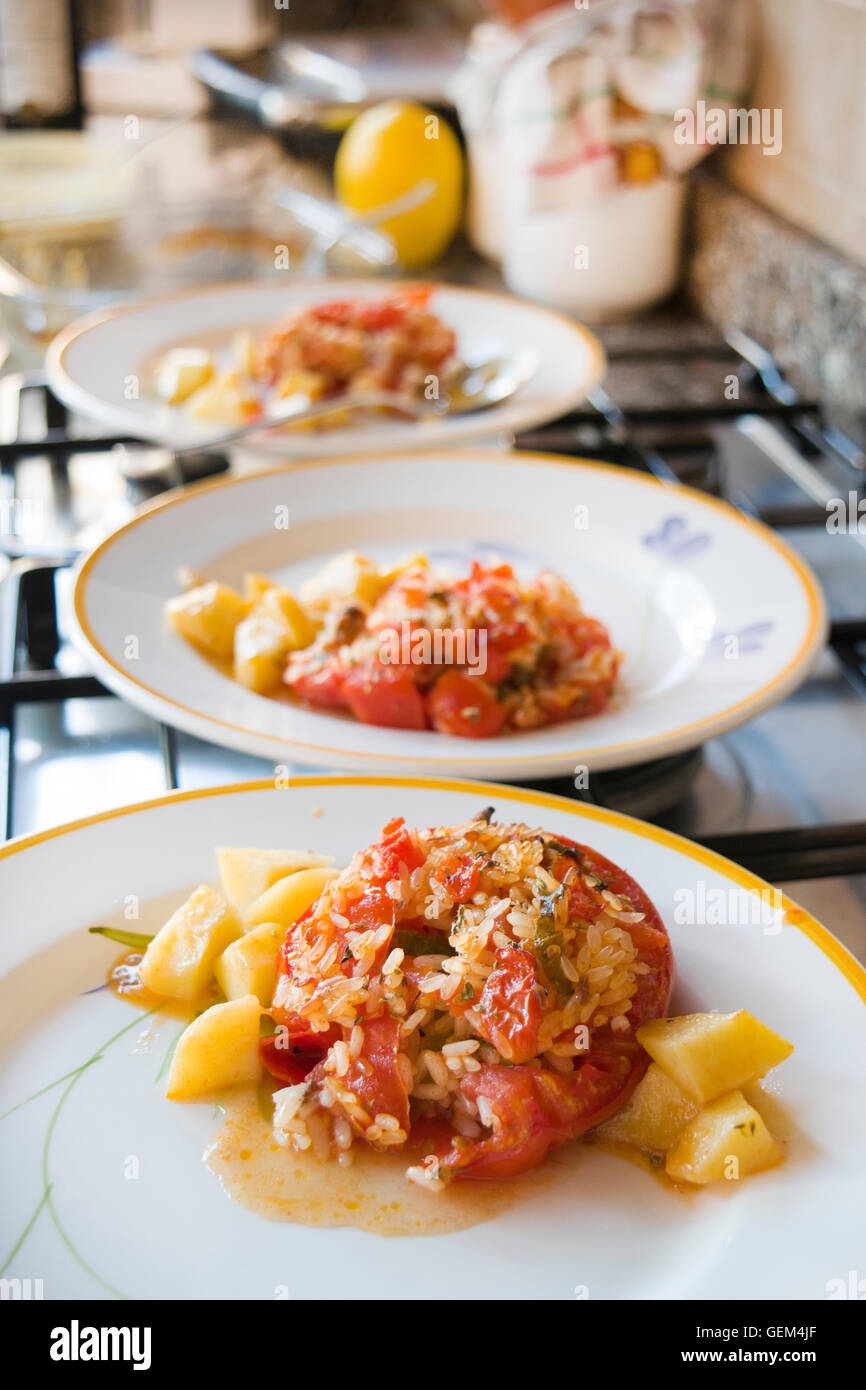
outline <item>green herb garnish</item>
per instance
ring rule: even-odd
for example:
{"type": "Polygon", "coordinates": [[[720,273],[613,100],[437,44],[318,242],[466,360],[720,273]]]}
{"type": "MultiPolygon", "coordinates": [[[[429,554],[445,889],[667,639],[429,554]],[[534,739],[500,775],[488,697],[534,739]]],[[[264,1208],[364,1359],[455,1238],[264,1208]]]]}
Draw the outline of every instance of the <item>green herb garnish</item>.
{"type": "Polygon", "coordinates": [[[578,863],[582,861],[584,857],[582,852],[571,846],[566,845],[554,838],[548,838],[545,842],[546,849],[568,857],[578,863]]]}
{"type": "Polygon", "coordinates": [[[394,935],[395,944],[404,951],[407,956],[423,956],[432,954],[443,955],[452,955],[456,953],[445,935],[437,937],[408,929],[398,929],[394,935]]]}
{"type": "Polygon", "coordinates": [[[103,926],[95,926],[88,929],[91,934],[98,934],[128,948],[145,950],[153,939],[153,935],[129,932],[114,928],[103,926]]]}
{"type": "Polygon", "coordinates": [[[572,992],[572,983],[562,969],[563,936],[556,923],[556,907],[566,891],[565,886],[561,884],[554,892],[540,899],[540,910],[534,937],[534,953],[545,974],[561,997],[568,998],[572,992]]]}

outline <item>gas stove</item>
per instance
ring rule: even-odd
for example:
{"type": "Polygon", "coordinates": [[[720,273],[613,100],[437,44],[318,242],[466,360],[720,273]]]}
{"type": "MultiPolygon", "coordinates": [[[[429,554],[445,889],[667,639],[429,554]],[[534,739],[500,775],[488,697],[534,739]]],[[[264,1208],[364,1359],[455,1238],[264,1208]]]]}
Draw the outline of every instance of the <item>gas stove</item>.
{"type": "MultiPolygon", "coordinates": [[[[569,778],[532,784],[641,816],[706,844],[784,888],[820,919],[861,959],[866,961],[866,502],[858,530],[858,506],[866,494],[866,457],[857,444],[826,424],[817,402],[800,398],[762,347],[736,332],[725,335],[679,311],[601,332],[611,365],[604,383],[579,410],[514,440],[514,447],[603,460],[706,490],[770,525],[812,565],[824,588],[832,619],[829,643],[811,678],[786,700],[743,727],[685,754],[592,776],[589,789],[576,790],[569,778]]],[[[143,501],[165,489],[230,468],[226,456],[205,454],[179,459],[149,444],[99,434],[89,422],[68,416],[37,372],[0,377],[0,710],[0,813],[6,836],[24,834],[180,787],[191,788],[269,776],[273,769],[264,761],[213,746],[158,724],[106,692],[70,644],[65,615],[74,559],[143,501]]]]}

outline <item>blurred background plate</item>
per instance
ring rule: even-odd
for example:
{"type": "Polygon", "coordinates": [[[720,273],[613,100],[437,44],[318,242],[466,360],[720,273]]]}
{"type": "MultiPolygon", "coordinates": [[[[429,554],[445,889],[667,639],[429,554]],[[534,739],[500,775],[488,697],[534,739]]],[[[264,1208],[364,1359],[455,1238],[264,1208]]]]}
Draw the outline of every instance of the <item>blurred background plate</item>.
{"type": "MultiPolygon", "coordinates": [[[[299,307],[345,298],[379,299],[388,291],[377,280],[342,278],[338,281],[297,281],[288,285],[229,284],[185,293],[90,317],[72,325],[52,343],[46,362],[50,386],[67,405],[115,429],[142,438],[177,445],[205,444],[220,429],[195,422],[184,409],[163,405],[147,382],[147,368],[162,351],[180,345],[229,343],[237,330],[252,329],[256,336],[299,307]],[[140,395],[130,400],[130,378],[140,383],[140,395]]],[[[245,442],[245,448],[282,458],[448,446],[470,439],[527,428],[563,413],[581,401],[603,373],[604,353],[597,339],[587,329],[554,312],[500,293],[436,284],[428,307],[457,333],[457,356],[470,364],[529,352],[537,361],[537,372],[508,402],[482,412],[417,421],[366,421],[330,429],[262,435],[245,442]]]]}

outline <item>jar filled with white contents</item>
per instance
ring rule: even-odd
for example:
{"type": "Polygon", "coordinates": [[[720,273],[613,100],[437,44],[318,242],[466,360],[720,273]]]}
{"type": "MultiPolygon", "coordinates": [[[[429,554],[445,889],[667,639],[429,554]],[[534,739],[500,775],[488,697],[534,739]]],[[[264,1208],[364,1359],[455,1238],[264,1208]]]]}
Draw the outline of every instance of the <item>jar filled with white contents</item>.
{"type": "Polygon", "coordinates": [[[562,5],[505,30],[498,44],[485,25],[486,88],[480,79],[478,48],[472,49],[464,84],[469,154],[471,201],[470,233],[481,253],[499,259],[508,288],[520,295],[590,320],[614,319],[645,308],[669,295],[678,280],[686,173],[709,149],[691,137],[683,113],[694,112],[707,93],[724,93],[724,102],[737,101],[749,75],[750,15],[743,0],[673,0],[665,5],[638,0],[587,0],[587,4],[562,5]]]}

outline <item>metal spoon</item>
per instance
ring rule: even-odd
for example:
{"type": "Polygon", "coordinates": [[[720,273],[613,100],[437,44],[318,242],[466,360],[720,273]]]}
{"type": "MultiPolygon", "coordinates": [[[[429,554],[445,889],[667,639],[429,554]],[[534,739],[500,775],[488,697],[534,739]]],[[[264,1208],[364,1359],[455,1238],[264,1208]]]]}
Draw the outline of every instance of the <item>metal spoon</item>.
{"type": "Polygon", "coordinates": [[[417,400],[395,392],[385,391],[352,392],[318,401],[300,393],[269,403],[261,418],[221,434],[173,447],[174,454],[183,454],[218,448],[288,424],[298,424],[326,416],[335,411],[381,407],[394,409],[419,421],[441,419],[449,415],[474,413],[504,403],[536,374],[539,359],[533,353],[523,352],[514,357],[496,357],[474,364],[466,364],[449,383],[447,392],[432,400],[417,400]]]}

